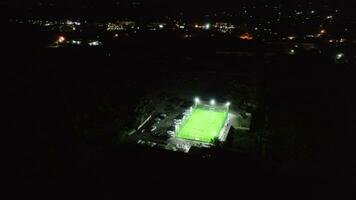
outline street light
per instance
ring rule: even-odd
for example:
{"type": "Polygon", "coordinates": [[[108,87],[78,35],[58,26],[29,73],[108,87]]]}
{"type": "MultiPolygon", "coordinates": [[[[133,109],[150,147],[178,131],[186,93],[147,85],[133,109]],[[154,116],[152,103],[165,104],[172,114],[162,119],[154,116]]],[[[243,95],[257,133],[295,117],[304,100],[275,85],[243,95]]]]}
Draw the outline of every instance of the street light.
{"type": "Polygon", "coordinates": [[[343,58],[344,56],[344,54],[343,53],[339,53],[336,55],[336,59],[339,60],[343,58]]]}
{"type": "Polygon", "coordinates": [[[228,102],[226,104],[227,110],[229,113],[229,108],[231,104],[232,103],[228,102]]]}
{"type": "Polygon", "coordinates": [[[200,99],[197,97],[194,98],[195,106],[196,108],[197,106],[200,102],[200,99]]]}
{"type": "Polygon", "coordinates": [[[206,23],[205,25],[205,29],[209,30],[211,26],[211,24],[210,23],[206,23]]]}

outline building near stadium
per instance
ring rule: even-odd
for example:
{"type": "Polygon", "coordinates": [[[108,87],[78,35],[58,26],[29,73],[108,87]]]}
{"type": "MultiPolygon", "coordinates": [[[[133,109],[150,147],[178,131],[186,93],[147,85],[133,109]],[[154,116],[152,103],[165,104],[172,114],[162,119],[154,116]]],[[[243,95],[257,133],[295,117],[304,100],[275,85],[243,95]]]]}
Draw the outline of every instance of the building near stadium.
{"type": "Polygon", "coordinates": [[[228,132],[229,124],[229,111],[230,103],[226,103],[222,104],[216,103],[214,99],[209,102],[203,102],[196,98],[194,105],[184,117],[181,124],[176,126],[176,134],[177,138],[189,140],[204,143],[213,144],[216,140],[224,141],[226,137],[226,132],[228,132]]]}

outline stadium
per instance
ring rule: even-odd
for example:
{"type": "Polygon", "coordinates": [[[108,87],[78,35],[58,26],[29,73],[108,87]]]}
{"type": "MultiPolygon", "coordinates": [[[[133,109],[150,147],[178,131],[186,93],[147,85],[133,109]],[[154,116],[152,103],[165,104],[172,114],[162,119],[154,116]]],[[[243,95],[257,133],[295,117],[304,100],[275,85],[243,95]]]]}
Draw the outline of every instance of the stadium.
{"type": "Polygon", "coordinates": [[[202,102],[196,97],[194,106],[189,110],[183,118],[182,123],[176,126],[176,134],[177,138],[189,140],[199,142],[213,144],[217,140],[221,140],[221,136],[226,130],[227,125],[229,120],[229,111],[230,103],[222,104],[217,104],[214,99],[209,102],[202,102]]]}

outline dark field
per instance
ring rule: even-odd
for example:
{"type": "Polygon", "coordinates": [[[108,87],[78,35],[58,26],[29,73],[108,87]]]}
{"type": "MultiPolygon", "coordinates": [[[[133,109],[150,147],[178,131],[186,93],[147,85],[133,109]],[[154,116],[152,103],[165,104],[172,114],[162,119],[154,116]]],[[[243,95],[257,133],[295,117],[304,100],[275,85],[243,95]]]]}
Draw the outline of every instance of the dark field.
{"type": "Polygon", "coordinates": [[[47,49],[47,38],[55,37],[38,30],[22,29],[13,34],[5,34],[3,47],[4,63],[1,68],[4,76],[3,92],[9,101],[5,105],[8,124],[13,131],[8,134],[14,143],[10,148],[10,161],[14,188],[37,189],[52,191],[63,187],[84,193],[89,190],[103,191],[114,194],[125,188],[136,190],[151,188],[155,191],[171,191],[176,193],[178,188],[192,188],[193,192],[204,194],[214,190],[241,193],[245,195],[272,195],[277,189],[281,197],[300,199],[306,197],[344,199],[350,196],[355,183],[354,128],[355,100],[353,96],[355,81],[355,69],[353,64],[336,65],[327,55],[311,53],[293,56],[279,54],[269,57],[264,56],[264,52],[280,52],[279,48],[257,43],[242,43],[231,40],[210,41],[204,38],[182,43],[179,39],[144,37],[130,41],[122,41],[99,48],[77,48],[47,49]],[[115,141],[134,124],[134,109],[143,96],[165,87],[175,88],[185,81],[193,85],[209,81],[209,91],[222,89],[225,83],[236,80],[257,88],[258,107],[253,124],[255,133],[263,132],[263,141],[256,151],[244,154],[220,149],[207,150],[203,155],[188,155],[128,145],[120,145],[115,141]],[[222,55],[217,53],[222,51],[236,51],[249,52],[251,56],[222,55]]]}

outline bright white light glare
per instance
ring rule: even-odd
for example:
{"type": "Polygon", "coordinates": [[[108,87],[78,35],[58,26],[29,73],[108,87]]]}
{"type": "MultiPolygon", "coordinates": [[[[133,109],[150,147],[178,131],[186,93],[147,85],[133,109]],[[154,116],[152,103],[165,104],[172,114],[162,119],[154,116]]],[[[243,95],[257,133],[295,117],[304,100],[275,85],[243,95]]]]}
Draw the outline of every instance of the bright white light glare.
{"type": "Polygon", "coordinates": [[[81,41],[78,41],[74,40],[73,39],[72,44],[75,44],[80,45],[81,43],[81,41]]]}
{"type": "Polygon", "coordinates": [[[213,98],[210,102],[211,105],[215,105],[216,103],[216,102],[213,98]]]}
{"type": "Polygon", "coordinates": [[[208,29],[210,29],[211,26],[210,23],[206,23],[208,24],[205,24],[205,28],[208,29]]]}
{"type": "Polygon", "coordinates": [[[340,59],[344,57],[344,54],[343,53],[339,53],[336,55],[336,59],[340,59]]]}
{"type": "Polygon", "coordinates": [[[161,24],[159,26],[160,29],[164,28],[164,26],[165,25],[161,24]]]}
{"type": "Polygon", "coordinates": [[[201,100],[197,97],[194,99],[195,103],[199,103],[200,101],[201,100]]]}
{"type": "Polygon", "coordinates": [[[230,106],[231,104],[232,103],[228,102],[227,101],[226,106],[230,106]]]}
{"type": "Polygon", "coordinates": [[[99,46],[100,44],[100,42],[98,41],[92,41],[94,42],[89,42],[89,46],[99,46]]]}

